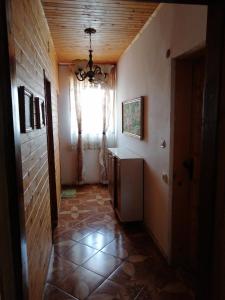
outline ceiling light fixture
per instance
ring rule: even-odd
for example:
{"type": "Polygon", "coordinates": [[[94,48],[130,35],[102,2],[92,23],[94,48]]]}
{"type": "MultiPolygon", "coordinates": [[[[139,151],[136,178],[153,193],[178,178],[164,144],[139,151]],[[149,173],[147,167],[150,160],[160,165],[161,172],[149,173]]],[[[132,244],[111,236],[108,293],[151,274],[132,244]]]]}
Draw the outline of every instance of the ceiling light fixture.
{"type": "Polygon", "coordinates": [[[87,28],[83,31],[87,34],[89,34],[90,38],[90,39],[89,60],[86,67],[84,69],[81,67],[80,66],[76,72],[75,70],[75,74],[77,78],[80,81],[84,81],[87,77],[89,81],[91,83],[93,83],[103,81],[106,79],[106,73],[103,73],[100,66],[94,64],[92,57],[93,49],[92,51],[91,39],[91,35],[96,33],[96,30],[93,28],[87,28]]]}

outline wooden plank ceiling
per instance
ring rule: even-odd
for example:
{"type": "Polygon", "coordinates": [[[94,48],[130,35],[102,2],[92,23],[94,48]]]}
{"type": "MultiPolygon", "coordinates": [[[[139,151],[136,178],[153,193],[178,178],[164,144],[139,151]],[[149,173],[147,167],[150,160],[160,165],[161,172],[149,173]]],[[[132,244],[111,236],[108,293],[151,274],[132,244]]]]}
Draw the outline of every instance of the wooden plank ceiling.
{"type": "Polygon", "coordinates": [[[83,32],[86,27],[94,27],[98,32],[92,36],[92,43],[94,62],[99,63],[116,63],[120,56],[132,41],[159,4],[150,3],[142,1],[112,0],[42,0],[45,13],[57,52],[59,62],[64,63],[69,63],[76,59],[87,59],[89,46],[89,36],[83,32]]]}

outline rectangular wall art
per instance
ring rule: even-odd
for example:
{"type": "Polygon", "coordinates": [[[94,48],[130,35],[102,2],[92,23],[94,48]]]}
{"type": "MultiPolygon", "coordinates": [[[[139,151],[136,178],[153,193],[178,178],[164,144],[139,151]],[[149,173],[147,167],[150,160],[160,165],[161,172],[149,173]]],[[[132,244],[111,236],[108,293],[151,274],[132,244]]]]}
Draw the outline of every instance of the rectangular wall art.
{"type": "Polygon", "coordinates": [[[36,125],[37,129],[40,129],[45,126],[46,122],[45,109],[45,103],[44,99],[40,99],[39,97],[35,97],[35,103],[36,119],[36,125]]]}
{"type": "Polygon", "coordinates": [[[127,135],[132,136],[139,139],[143,139],[143,122],[144,104],[143,97],[139,97],[132,100],[128,100],[123,102],[122,105],[122,132],[127,135]]]}
{"type": "Polygon", "coordinates": [[[20,127],[21,133],[26,133],[32,131],[34,128],[34,99],[33,94],[29,91],[23,86],[20,86],[18,89],[19,104],[20,122],[20,127]]]}

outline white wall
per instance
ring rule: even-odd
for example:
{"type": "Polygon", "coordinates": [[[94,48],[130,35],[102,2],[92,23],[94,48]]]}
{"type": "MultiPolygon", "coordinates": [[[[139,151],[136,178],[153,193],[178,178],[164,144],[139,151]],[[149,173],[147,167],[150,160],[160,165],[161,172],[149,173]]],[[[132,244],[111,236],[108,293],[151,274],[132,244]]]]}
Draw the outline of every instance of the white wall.
{"type": "Polygon", "coordinates": [[[171,173],[172,155],[171,130],[173,122],[171,116],[172,105],[171,90],[171,64],[172,58],[205,44],[207,11],[206,7],[200,6],[181,5],[163,4],[140,35],[121,57],[118,64],[118,84],[117,89],[118,113],[118,146],[128,148],[143,156],[145,161],[144,174],[144,216],[145,224],[156,240],[159,246],[167,257],[170,255],[170,238],[171,230],[170,226],[171,196],[172,178],[168,175],[171,173]],[[140,96],[145,96],[144,121],[145,139],[141,141],[131,137],[126,136],[121,133],[121,102],[125,100],[134,98],[140,96]],[[162,174],[165,172],[169,177],[169,184],[165,183],[162,179],[162,174]],[[160,148],[161,139],[165,139],[167,146],[165,149],[160,148]],[[166,58],[166,53],[169,48],[171,51],[171,58],[166,58]]]}
{"type": "MultiPolygon", "coordinates": [[[[70,73],[69,66],[65,65],[59,65],[59,89],[60,93],[58,99],[59,126],[60,157],[61,165],[61,184],[68,185],[75,184],[76,180],[76,155],[75,150],[71,147],[70,138],[70,123],[71,119],[70,114],[70,101],[69,92],[70,84],[69,86],[70,78],[70,73]]],[[[98,155],[99,151],[95,150],[84,150],[85,172],[85,183],[95,183],[99,182],[99,170],[98,155]]]]}

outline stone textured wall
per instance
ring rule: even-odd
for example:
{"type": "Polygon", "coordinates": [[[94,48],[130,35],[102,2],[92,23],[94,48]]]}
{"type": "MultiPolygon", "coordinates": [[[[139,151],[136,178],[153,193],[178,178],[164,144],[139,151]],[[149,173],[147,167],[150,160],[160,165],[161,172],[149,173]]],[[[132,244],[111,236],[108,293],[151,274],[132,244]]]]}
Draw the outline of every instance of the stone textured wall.
{"type": "MultiPolygon", "coordinates": [[[[35,129],[31,132],[21,135],[22,164],[23,168],[23,179],[25,210],[26,231],[29,269],[29,287],[30,299],[34,300],[38,300],[42,299],[42,293],[50,255],[51,247],[51,228],[50,205],[49,182],[48,168],[47,145],[46,126],[41,129],[35,129]]],[[[44,98],[44,87],[43,68],[47,77],[51,82],[52,105],[54,129],[54,140],[57,192],[57,201],[60,202],[60,174],[59,153],[58,130],[57,96],[58,84],[58,70],[56,54],[40,0],[12,0],[12,15],[16,52],[16,73],[18,86],[24,86],[32,92],[37,97],[44,98]]]]}

